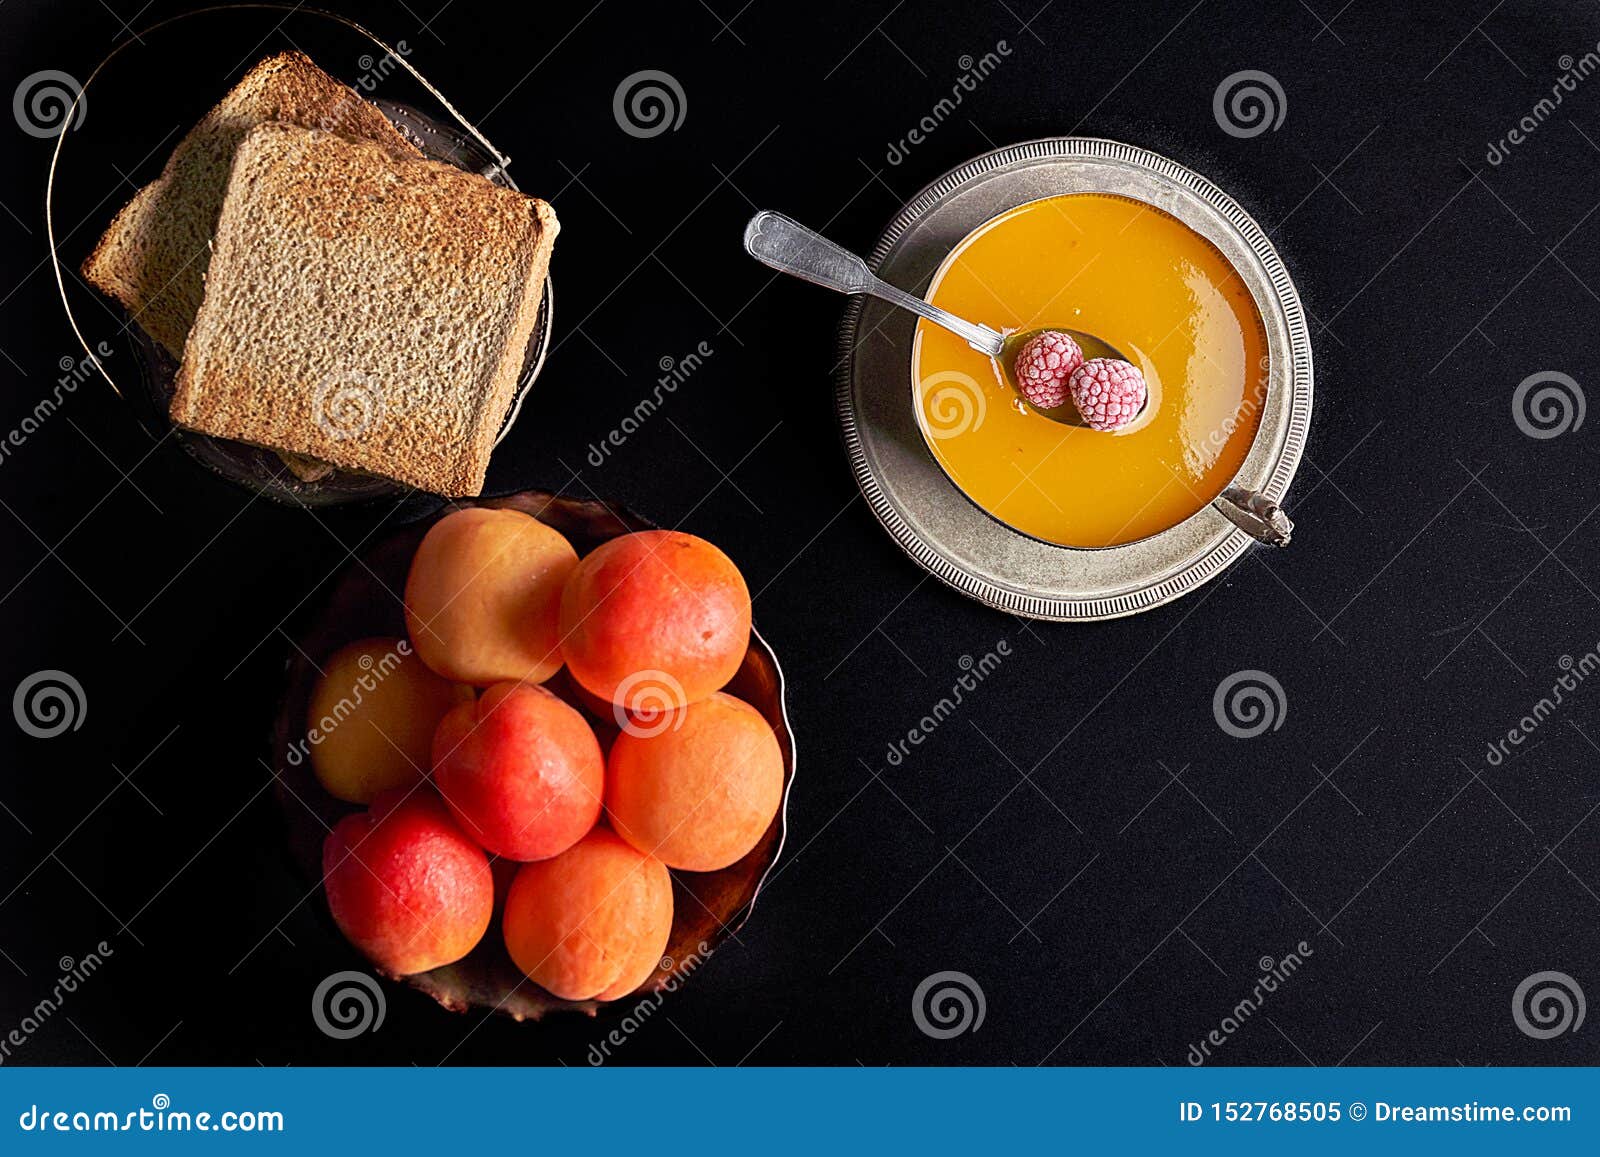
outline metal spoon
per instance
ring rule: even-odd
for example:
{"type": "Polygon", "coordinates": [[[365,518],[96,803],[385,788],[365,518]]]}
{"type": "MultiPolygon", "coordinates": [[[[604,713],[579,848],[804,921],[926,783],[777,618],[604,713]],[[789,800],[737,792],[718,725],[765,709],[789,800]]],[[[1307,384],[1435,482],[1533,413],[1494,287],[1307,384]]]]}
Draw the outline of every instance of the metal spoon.
{"type": "MultiPolygon", "coordinates": [[[[958,335],[977,351],[993,359],[1012,388],[1017,389],[1013,368],[1017,351],[1041,329],[1008,333],[966,320],[882,281],[871,273],[864,261],[782,214],[764,210],[753,217],[745,230],[745,249],[759,261],[788,274],[843,293],[865,293],[912,312],[958,335]]],[[[1102,357],[1127,360],[1121,352],[1095,335],[1071,329],[1058,329],[1075,338],[1087,358],[1102,357]]],[[[1038,413],[1065,424],[1086,425],[1071,402],[1038,413]]]]}
{"type": "MultiPolygon", "coordinates": [[[[840,293],[869,295],[911,312],[958,335],[974,349],[999,362],[1008,380],[1015,388],[1008,356],[1032,333],[1008,335],[985,325],[968,321],[881,280],[872,273],[864,260],[779,212],[766,210],[755,213],[744,230],[744,247],[752,257],[773,269],[840,293]]],[[[1230,485],[1211,503],[1234,524],[1258,540],[1277,546],[1287,546],[1294,525],[1277,504],[1260,493],[1230,485]]],[[[1092,356],[1122,357],[1120,352],[1094,335],[1065,329],[1092,356]]],[[[1056,418],[1057,411],[1040,411],[1044,415],[1056,418]]]]}

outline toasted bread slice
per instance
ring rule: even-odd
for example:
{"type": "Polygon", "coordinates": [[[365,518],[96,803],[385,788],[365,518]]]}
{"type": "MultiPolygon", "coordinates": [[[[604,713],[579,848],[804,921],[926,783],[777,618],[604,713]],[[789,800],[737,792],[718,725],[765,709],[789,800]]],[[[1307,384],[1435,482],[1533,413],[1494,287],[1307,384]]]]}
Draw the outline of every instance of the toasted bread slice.
{"type": "Polygon", "coordinates": [[[284,123],[253,128],[239,147],[217,230],[206,290],[177,379],[171,415],[182,426],[385,476],[447,496],[479,494],[494,441],[512,399],[536,317],[558,223],[551,206],[445,164],[399,157],[381,146],[284,123]]]}
{"type": "MultiPolygon", "coordinates": [[[[178,360],[201,301],[212,241],[236,147],[250,127],[270,121],[287,121],[381,143],[402,155],[421,156],[375,107],[321,69],[303,53],[290,51],[260,61],[177,145],[157,180],[139,190],[114,219],[81,268],[86,280],[125,306],[140,326],[178,360]]],[[[328,465],[284,454],[285,465],[300,479],[313,482],[333,472],[328,465]]]]}
{"type": "Polygon", "coordinates": [[[321,70],[301,52],[286,52],[261,61],[178,143],[158,179],[141,189],[116,216],[81,268],[87,280],[127,308],[139,325],[176,358],[181,358],[185,341],[201,302],[212,241],[237,146],[251,128],[268,121],[284,121],[378,142],[400,155],[421,156],[373,105],[321,70]]]}

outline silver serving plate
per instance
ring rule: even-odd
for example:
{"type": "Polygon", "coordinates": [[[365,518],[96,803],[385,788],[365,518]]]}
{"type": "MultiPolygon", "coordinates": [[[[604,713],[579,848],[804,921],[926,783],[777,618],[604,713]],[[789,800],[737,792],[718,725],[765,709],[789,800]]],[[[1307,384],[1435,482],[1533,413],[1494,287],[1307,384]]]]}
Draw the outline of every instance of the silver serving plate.
{"type": "MultiPolygon", "coordinates": [[[[853,298],[841,326],[836,401],[854,474],[874,514],[900,546],[935,577],[981,602],[1019,615],[1058,621],[1090,621],[1138,613],[1189,593],[1240,557],[1256,541],[1211,504],[1169,530],[1129,544],[1082,550],[1043,542],[1007,526],[973,504],[949,479],[927,448],[916,417],[910,371],[915,317],[870,298],[853,298]]],[[[962,165],[925,188],[893,220],[868,259],[876,274],[892,284],[925,291],[941,264],[961,241],[991,218],[1030,201],[1063,194],[1093,192],[1131,197],[1167,212],[1212,242],[1235,267],[1254,298],[1265,327],[1269,359],[1267,390],[1258,432],[1233,485],[1281,504],[1302,456],[1311,417],[1313,380],[1311,343],[1299,297],[1279,257],[1261,227],[1233,200],[1205,178],[1158,154],[1115,141],[1069,137],[1037,140],[993,151],[962,165]]]]}

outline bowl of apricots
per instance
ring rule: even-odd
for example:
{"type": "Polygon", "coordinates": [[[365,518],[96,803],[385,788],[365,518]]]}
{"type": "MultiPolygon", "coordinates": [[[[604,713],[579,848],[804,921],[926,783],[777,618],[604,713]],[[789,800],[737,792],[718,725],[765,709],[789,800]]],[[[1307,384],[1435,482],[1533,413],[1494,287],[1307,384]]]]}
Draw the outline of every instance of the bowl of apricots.
{"type": "Polygon", "coordinates": [[[749,590],[732,559],[703,538],[655,527],[621,507],[531,491],[500,498],[458,502],[389,536],[342,571],[298,629],[272,737],[277,790],[295,859],[321,887],[332,922],[378,973],[410,984],[450,1009],[489,1008],[522,1020],[565,1009],[594,1014],[612,1002],[674,986],[743,925],[781,851],[795,762],[778,659],[752,627],[749,590]]]}

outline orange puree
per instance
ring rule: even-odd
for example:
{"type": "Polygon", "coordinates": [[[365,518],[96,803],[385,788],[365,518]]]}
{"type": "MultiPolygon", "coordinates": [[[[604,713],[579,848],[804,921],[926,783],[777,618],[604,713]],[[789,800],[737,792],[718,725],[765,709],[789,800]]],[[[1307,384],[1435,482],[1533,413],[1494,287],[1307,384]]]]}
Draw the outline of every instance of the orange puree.
{"type": "Polygon", "coordinates": [[[1100,547],[1131,542],[1168,529],[1207,505],[1234,478],[1254,438],[1266,389],[1266,341],[1256,305],[1228,262],[1211,243],[1165,212],[1131,199],[1104,194],[1071,194],[1029,203],[989,221],[957,247],[935,278],[928,298],[932,303],[1007,332],[1059,327],[1096,335],[1140,367],[1151,390],[1148,406],[1128,427],[1110,434],[1052,420],[1021,401],[998,364],[943,329],[919,321],[911,360],[919,422],[933,454],[960,489],[981,508],[1023,533],[1065,546],[1100,547]]]}

